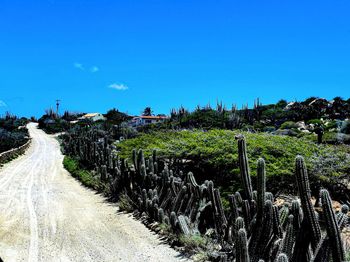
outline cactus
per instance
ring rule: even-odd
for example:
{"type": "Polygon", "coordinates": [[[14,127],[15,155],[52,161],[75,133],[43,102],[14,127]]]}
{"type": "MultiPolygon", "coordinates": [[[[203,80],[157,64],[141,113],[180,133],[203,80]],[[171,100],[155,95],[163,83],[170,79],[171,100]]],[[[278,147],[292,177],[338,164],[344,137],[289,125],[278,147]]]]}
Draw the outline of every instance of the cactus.
{"type": "Polygon", "coordinates": [[[294,221],[294,217],[293,215],[289,215],[288,220],[288,224],[285,236],[284,237],[282,245],[282,253],[284,253],[289,257],[293,256],[292,255],[293,247],[295,239],[294,221]]]}
{"type": "Polygon", "coordinates": [[[338,226],[335,214],[333,212],[331,199],[327,190],[323,189],[320,194],[321,194],[322,206],[324,213],[326,226],[327,234],[330,240],[330,244],[332,249],[332,252],[333,262],[341,262],[345,260],[345,254],[341,239],[339,226],[338,226]]]}
{"type": "Polygon", "coordinates": [[[237,217],[237,219],[235,221],[235,231],[237,232],[240,230],[238,229],[245,228],[245,223],[243,218],[241,217],[237,217]]]}
{"type": "Polygon", "coordinates": [[[246,142],[244,136],[242,136],[238,138],[238,148],[239,162],[241,177],[243,183],[244,191],[246,198],[250,203],[252,199],[252,188],[250,176],[249,166],[247,153],[246,146],[246,142]]]}
{"type": "Polygon", "coordinates": [[[349,207],[346,205],[342,205],[341,212],[339,212],[336,216],[338,225],[340,229],[341,230],[345,228],[348,224],[348,219],[349,207]]]}
{"type": "Polygon", "coordinates": [[[243,200],[241,194],[239,192],[235,192],[235,195],[234,196],[238,205],[238,206],[242,206],[243,200]]]}
{"type": "Polygon", "coordinates": [[[321,238],[321,231],[319,223],[315,215],[315,211],[313,206],[310,200],[311,196],[309,183],[308,176],[306,168],[303,157],[297,155],[296,160],[296,164],[295,171],[298,188],[299,194],[304,215],[304,219],[310,228],[311,232],[311,245],[314,251],[316,249],[317,245],[321,238]]]}
{"type": "Polygon", "coordinates": [[[181,215],[179,217],[178,215],[178,220],[180,229],[182,233],[182,234],[186,235],[190,235],[191,234],[190,231],[189,227],[186,220],[185,216],[181,215]]]}
{"type": "Polygon", "coordinates": [[[173,206],[172,211],[178,212],[179,209],[181,205],[181,201],[182,201],[186,193],[187,189],[187,187],[185,186],[183,186],[178,194],[176,198],[173,206]]]}
{"type": "Polygon", "coordinates": [[[247,233],[251,232],[250,231],[251,214],[251,212],[249,202],[248,200],[243,200],[242,211],[246,227],[247,233]]]}
{"type": "Polygon", "coordinates": [[[293,200],[292,202],[291,213],[293,216],[293,220],[295,233],[300,228],[302,219],[302,216],[299,202],[297,200],[293,200]]]}
{"type": "Polygon", "coordinates": [[[265,203],[266,183],[265,164],[265,163],[264,159],[260,158],[258,161],[257,174],[257,188],[258,186],[257,193],[257,223],[258,223],[262,222],[265,203]]]}
{"type": "Polygon", "coordinates": [[[177,220],[176,213],[175,212],[171,212],[170,215],[170,224],[174,230],[175,229],[176,229],[177,224],[177,220]]]}
{"type": "Polygon", "coordinates": [[[344,252],[339,233],[348,223],[349,206],[344,205],[341,212],[335,214],[332,209],[328,192],[322,190],[321,195],[324,213],[320,213],[320,218],[325,220],[327,233],[322,238],[317,214],[310,201],[311,196],[307,174],[304,162],[301,157],[296,157],[296,179],[302,207],[295,199],[290,207],[286,205],[279,209],[273,205],[274,197],[271,192],[266,192],[266,184],[265,163],[263,159],[259,159],[257,165],[257,191],[252,191],[246,145],[244,137],[238,138],[239,161],[242,180],[242,195],[238,192],[229,196],[230,212],[229,221],[227,221],[219,191],[210,180],[199,185],[190,171],[186,175],[179,169],[181,162],[168,162],[175,165],[177,169],[171,170],[165,161],[160,163],[155,152],[145,160],[142,150],[132,152],[132,159],[133,165],[129,166],[126,160],[119,159],[110,143],[110,137],[99,133],[97,128],[86,129],[72,133],[68,141],[64,141],[64,151],[73,156],[79,156],[82,161],[90,163],[100,177],[102,183],[110,185],[113,195],[125,191],[138,209],[140,214],[151,222],[155,220],[161,223],[167,224],[175,235],[182,234],[186,235],[203,234],[213,239],[213,243],[221,247],[215,255],[217,261],[249,261],[256,262],[279,261],[283,262],[289,260],[293,262],[306,261],[322,262],[331,261],[337,262],[344,259],[344,252]],[[163,170],[158,170],[158,164],[164,166],[163,170]]]}
{"type": "Polygon", "coordinates": [[[155,150],[153,150],[152,157],[153,162],[154,168],[153,166],[154,173],[158,174],[158,164],[157,151],[155,150]]]}
{"type": "Polygon", "coordinates": [[[331,255],[330,240],[328,236],[323,236],[320,241],[310,261],[313,262],[326,262],[331,261],[331,255]]]}
{"type": "Polygon", "coordinates": [[[288,256],[286,255],[287,254],[281,253],[277,258],[276,262],[288,262],[289,260],[288,261],[288,256]]]}
{"type": "Polygon", "coordinates": [[[279,213],[279,217],[282,227],[284,228],[286,227],[284,227],[287,221],[288,221],[289,209],[288,205],[286,204],[280,209],[279,213]]]}
{"type": "Polygon", "coordinates": [[[278,207],[274,205],[273,208],[273,232],[276,237],[281,238],[283,237],[282,227],[280,221],[278,210],[278,207]]]}
{"type": "Polygon", "coordinates": [[[239,215],[237,203],[235,198],[234,195],[229,195],[229,199],[231,214],[230,220],[231,224],[237,219],[239,215]]]}
{"type": "Polygon", "coordinates": [[[218,218],[220,222],[220,226],[222,231],[224,231],[224,229],[222,229],[227,227],[227,220],[224,211],[221,199],[219,190],[215,188],[214,193],[216,207],[218,214],[218,218]]]}
{"type": "Polygon", "coordinates": [[[237,235],[236,244],[236,261],[239,262],[248,262],[250,261],[248,252],[247,239],[247,234],[245,229],[244,228],[240,228],[238,231],[237,235]]]}
{"type": "Polygon", "coordinates": [[[132,159],[135,171],[139,170],[138,169],[137,160],[137,154],[136,149],[133,149],[132,154],[132,159]]]}

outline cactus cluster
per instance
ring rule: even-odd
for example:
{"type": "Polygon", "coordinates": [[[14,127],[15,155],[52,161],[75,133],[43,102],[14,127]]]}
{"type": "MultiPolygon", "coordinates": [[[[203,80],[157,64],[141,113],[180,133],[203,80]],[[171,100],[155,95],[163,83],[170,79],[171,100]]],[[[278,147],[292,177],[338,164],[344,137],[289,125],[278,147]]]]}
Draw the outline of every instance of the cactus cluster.
{"type": "Polygon", "coordinates": [[[290,261],[294,262],[313,261],[330,261],[339,262],[345,260],[344,249],[340,233],[347,224],[349,207],[344,205],[338,214],[333,211],[329,194],[327,190],[321,190],[320,194],[322,205],[322,212],[317,213],[311,201],[310,189],[307,171],[304,160],[301,156],[296,156],[295,167],[295,175],[299,196],[289,204],[278,206],[272,193],[266,191],[266,171],[264,159],[259,159],[257,165],[257,189],[253,191],[250,174],[245,137],[241,136],[237,137],[238,143],[240,170],[243,190],[228,196],[229,210],[224,209],[219,189],[215,187],[213,181],[206,181],[202,184],[197,183],[193,173],[184,174],[180,171],[171,169],[166,163],[159,160],[155,151],[147,158],[142,150],[133,150],[131,164],[117,156],[113,145],[109,140],[107,136],[103,136],[93,129],[88,129],[72,134],[63,141],[64,152],[69,155],[76,156],[83,162],[95,169],[96,176],[100,178],[102,182],[110,186],[112,196],[117,197],[120,192],[126,193],[133,202],[139,214],[148,219],[168,226],[175,235],[193,236],[194,235],[207,236],[214,242],[221,246],[220,254],[215,257],[221,261],[250,261],[254,262],[263,261],[290,261]]]}

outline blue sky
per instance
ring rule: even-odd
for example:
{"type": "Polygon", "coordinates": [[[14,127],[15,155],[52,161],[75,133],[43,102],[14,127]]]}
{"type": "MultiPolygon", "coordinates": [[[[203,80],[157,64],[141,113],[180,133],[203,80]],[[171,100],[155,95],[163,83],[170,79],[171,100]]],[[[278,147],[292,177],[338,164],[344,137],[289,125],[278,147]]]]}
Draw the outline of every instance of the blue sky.
{"type": "Polygon", "coordinates": [[[140,113],[144,107],[151,106],[155,113],[168,113],[171,108],[183,105],[191,110],[198,104],[203,105],[221,100],[228,105],[235,103],[239,106],[248,102],[251,106],[258,96],[263,103],[275,102],[282,98],[289,100],[301,100],[310,96],[329,98],[336,96],[350,97],[350,1],[295,1],[175,0],[127,0],[123,1],[107,0],[2,0],[0,7],[0,115],[6,111],[25,116],[40,116],[46,108],[53,107],[57,98],[62,100],[62,110],[93,112],[104,112],[113,106],[134,115],[140,113]]]}

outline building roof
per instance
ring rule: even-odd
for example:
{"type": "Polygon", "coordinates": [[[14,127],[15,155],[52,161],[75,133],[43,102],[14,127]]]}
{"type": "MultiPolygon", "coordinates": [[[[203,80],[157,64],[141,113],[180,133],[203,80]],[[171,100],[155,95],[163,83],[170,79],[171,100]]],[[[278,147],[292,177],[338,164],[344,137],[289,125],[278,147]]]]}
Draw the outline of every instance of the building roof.
{"type": "Polygon", "coordinates": [[[158,119],[156,120],[161,119],[165,119],[168,117],[164,116],[137,116],[133,118],[151,119],[158,119]]]}
{"type": "Polygon", "coordinates": [[[84,118],[90,118],[101,114],[99,113],[88,113],[82,116],[84,118]]]}

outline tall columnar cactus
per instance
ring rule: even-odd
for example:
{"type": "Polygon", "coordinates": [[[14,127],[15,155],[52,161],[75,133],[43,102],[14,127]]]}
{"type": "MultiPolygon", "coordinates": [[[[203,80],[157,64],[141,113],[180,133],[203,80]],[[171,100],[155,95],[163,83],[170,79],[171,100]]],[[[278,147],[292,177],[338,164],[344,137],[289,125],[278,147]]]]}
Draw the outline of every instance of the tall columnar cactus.
{"type": "Polygon", "coordinates": [[[276,262],[288,262],[289,260],[287,255],[283,253],[281,253],[277,258],[276,262]]]}
{"type": "Polygon", "coordinates": [[[345,260],[345,254],[344,249],[341,238],[339,226],[338,226],[336,217],[332,208],[332,204],[331,199],[327,190],[323,189],[320,194],[321,194],[322,206],[324,212],[327,234],[330,240],[330,244],[332,249],[332,252],[333,262],[341,262],[345,260]]]}
{"type": "Polygon", "coordinates": [[[236,242],[238,235],[238,231],[243,228],[244,229],[245,229],[245,225],[244,220],[242,217],[237,217],[232,228],[232,237],[234,241],[235,239],[235,243],[236,242]]]}
{"type": "Polygon", "coordinates": [[[249,202],[248,200],[243,200],[242,211],[243,216],[245,221],[246,227],[246,229],[249,236],[250,234],[250,224],[252,219],[251,216],[251,211],[250,207],[249,202]]]}
{"type": "Polygon", "coordinates": [[[182,215],[178,216],[179,227],[182,233],[182,234],[186,235],[190,235],[191,233],[191,232],[186,220],[186,217],[182,215]]]}
{"type": "Polygon", "coordinates": [[[175,212],[171,212],[170,215],[170,225],[172,226],[173,230],[176,230],[177,225],[178,221],[177,223],[177,217],[175,212]]]}
{"type": "Polygon", "coordinates": [[[157,151],[155,150],[153,150],[152,157],[154,168],[152,169],[154,169],[154,173],[158,174],[158,162],[157,151]]]}
{"type": "Polygon", "coordinates": [[[319,223],[316,217],[314,208],[311,202],[311,193],[310,189],[308,176],[307,171],[303,157],[297,155],[296,160],[295,172],[298,188],[300,198],[305,220],[310,228],[311,234],[311,245],[314,251],[316,249],[317,245],[321,238],[321,231],[319,223]]]}
{"type": "Polygon", "coordinates": [[[338,225],[341,231],[345,226],[349,225],[348,224],[348,222],[349,218],[348,215],[349,211],[349,207],[346,205],[342,205],[341,211],[336,215],[338,225]]]}
{"type": "Polygon", "coordinates": [[[293,216],[293,221],[295,233],[300,228],[302,219],[303,219],[300,207],[300,204],[298,200],[293,200],[292,203],[291,209],[291,213],[293,216]]]}
{"type": "MultiPolygon", "coordinates": [[[[146,167],[145,160],[144,156],[143,151],[141,148],[138,152],[137,160],[137,164],[138,170],[144,169],[145,171],[146,167]]],[[[144,175],[143,173],[142,175],[144,175]]]]}
{"type": "Polygon", "coordinates": [[[289,257],[293,256],[292,255],[294,242],[295,240],[294,219],[294,217],[293,215],[289,215],[288,219],[288,223],[287,228],[285,235],[283,239],[282,246],[282,253],[284,253],[289,257]]]}
{"type": "Polygon", "coordinates": [[[251,259],[252,262],[255,262],[264,257],[263,257],[267,250],[273,231],[273,206],[272,201],[268,200],[265,202],[264,211],[264,216],[263,221],[257,230],[253,231],[252,234],[249,245],[249,251],[251,259]]]}
{"type": "Polygon", "coordinates": [[[183,200],[185,195],[187,191],[187,187],[185,186],[183,186],[177,196],[173,205],[172,211],[178,212],[179,209],[182,201],[183,200]]]}
{"type": "Polygon", "coordinates": [[[239,138],[238,136],[238,151],[239,161],[240,171],[244,189],[244,191],[246,198],[250,203],[252,199],[252,187],[250,175],[248,158],[247,154],[246,143],[244,136],[240,136],[239,138]]]}
{"type": "Polygon", "coordinates": [[[244,228],[240,228],[238,231],[236,241],[236,261],[239,262],[248,262],[250,261],[249,257],[248,248],[247,234],[245,229],[244,228]]]}
{"type": "Polygon", "coordinates": [[[137,153],[136,149],[133,149],[132,154],[132,159],[135,171],[139,170],[138,169],[138,167],[137,163],[138,165],[137,160],[137,153]]]}
{"type": "Polygon", "coordinates": [[[257,174],[257,223],[259,223],[262,221],[265,203],[266,183],[265,164],[265,163],[264,159],[260,158],[258,161],[257,174]]]}
{"type": "Polygon", "coordinates": [[[278,211],[278,207],[274,205],[273,208],[273,232],[276,237],[281,238],[283,237],[282,226],[281,224],[279,215],[278,211]]]}
{"type": "Polygon", "coordinates": [[[238,207],[236,200],[234,196],[235,195],[229,195],[229,199],[231,214],[230,221],[232,225],[238,217],[239,216],[238,207]]]}
{"type": "Polygon", "coordinates": [[[238,206],[242,206],[243,200],[241,195],[238,191],[236,192],[235,192],[234,196],[236,200],[236,202],[238,206]]]}
{"type": "Polygon", "coordinates": [[[221,230],[225,231],[222,229],[227,227],[227,220],[225,215],[224,210],[221,199],[219,189],[215,189],[214,192],[215,202],[217,207],[216,208],[218,212],[218,220],[219,218],[221,230]]]}

